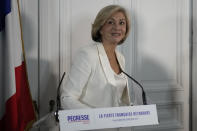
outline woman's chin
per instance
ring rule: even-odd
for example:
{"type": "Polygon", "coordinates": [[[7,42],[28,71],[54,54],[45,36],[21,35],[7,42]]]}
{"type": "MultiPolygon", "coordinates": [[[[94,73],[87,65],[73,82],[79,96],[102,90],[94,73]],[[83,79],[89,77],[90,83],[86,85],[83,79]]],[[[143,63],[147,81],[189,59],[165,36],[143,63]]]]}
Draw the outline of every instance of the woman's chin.
{"type": "Polygon", "coordinates": [[[114,39],[113,42],[114,44],[118,44],[121,40],[122,39],[114,39]]]}

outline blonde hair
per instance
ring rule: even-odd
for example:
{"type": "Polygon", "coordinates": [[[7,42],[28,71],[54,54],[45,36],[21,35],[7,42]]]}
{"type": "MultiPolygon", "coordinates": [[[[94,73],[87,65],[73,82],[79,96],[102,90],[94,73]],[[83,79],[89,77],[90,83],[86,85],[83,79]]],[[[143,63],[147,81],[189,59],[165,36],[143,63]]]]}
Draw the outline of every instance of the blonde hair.
{"type": "Polygon", "coordinates": [[[122,7],[118,5],[110,5],[108,6],[107,6],[101,9],[97,15],[93,24],[92,25],[92,32],[91,30],[92,39],[97,42],[102,42],[102,38],[100,37],[102,37],[100,33],[100,31],[102,27],[105,23],[114,13],[118,12],[122,12],[124,15],[126,19],[126,32],[125,37],[117,44],[122,44],[125,40],[127,37],[130,30],[130,22],[129,17],[127,13],[126,9],[125,9],[122,7]]]}

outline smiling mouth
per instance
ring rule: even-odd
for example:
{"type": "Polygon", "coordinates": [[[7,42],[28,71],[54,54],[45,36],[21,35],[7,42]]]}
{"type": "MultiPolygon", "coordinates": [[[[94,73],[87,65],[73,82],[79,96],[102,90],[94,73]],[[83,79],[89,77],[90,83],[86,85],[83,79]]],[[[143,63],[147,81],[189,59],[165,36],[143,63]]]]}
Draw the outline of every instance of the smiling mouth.
{"type": "Polygon", "coordinates": [[[112,33],[112,36],[121,36],[121,33],[112,33]]]}

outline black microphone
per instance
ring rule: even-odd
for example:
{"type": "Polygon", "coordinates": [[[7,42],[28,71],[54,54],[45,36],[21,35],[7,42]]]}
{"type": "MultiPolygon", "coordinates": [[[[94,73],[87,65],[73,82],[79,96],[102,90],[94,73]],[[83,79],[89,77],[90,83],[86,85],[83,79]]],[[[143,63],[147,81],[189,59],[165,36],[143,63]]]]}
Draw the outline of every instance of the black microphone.
{"type": "Polygon", "coordinates": [[[143,105],[147,105],[146,94],[142,85],[136,80],[132,77],[122,70],[121,70],[125,75],[131,79],[137,84],[141,87],[142,91],[142,95],[143,105]]]}
{"type": "Polygon", "coordinates": [[[58,116],[58,112],[60,109],[61,104],[60,101],[60,92],[59,94],[60,87],[64,78],[65,74],[65,72],[64,72],[59,83],[57,90],[57,98],[56,99],[57,103],[56,101],[57,108],[55,114],[56,121],[59,122],[58,116]]]}

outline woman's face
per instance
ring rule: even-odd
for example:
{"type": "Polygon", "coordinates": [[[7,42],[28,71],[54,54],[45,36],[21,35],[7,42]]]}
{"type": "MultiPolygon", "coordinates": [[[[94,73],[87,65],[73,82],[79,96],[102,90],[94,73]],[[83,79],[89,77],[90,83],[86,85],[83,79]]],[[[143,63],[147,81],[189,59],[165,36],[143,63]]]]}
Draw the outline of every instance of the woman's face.
{"type": "Polygon", "coordinates": [[[102,28],[101,27],[100,33],[102,37],[102,42],[104,43],[117,44],[125,37],[126,31],[126,27],[127,25],[125,15],[121,12],[117,12],[113,14],[105,23],[102,28]]]}

